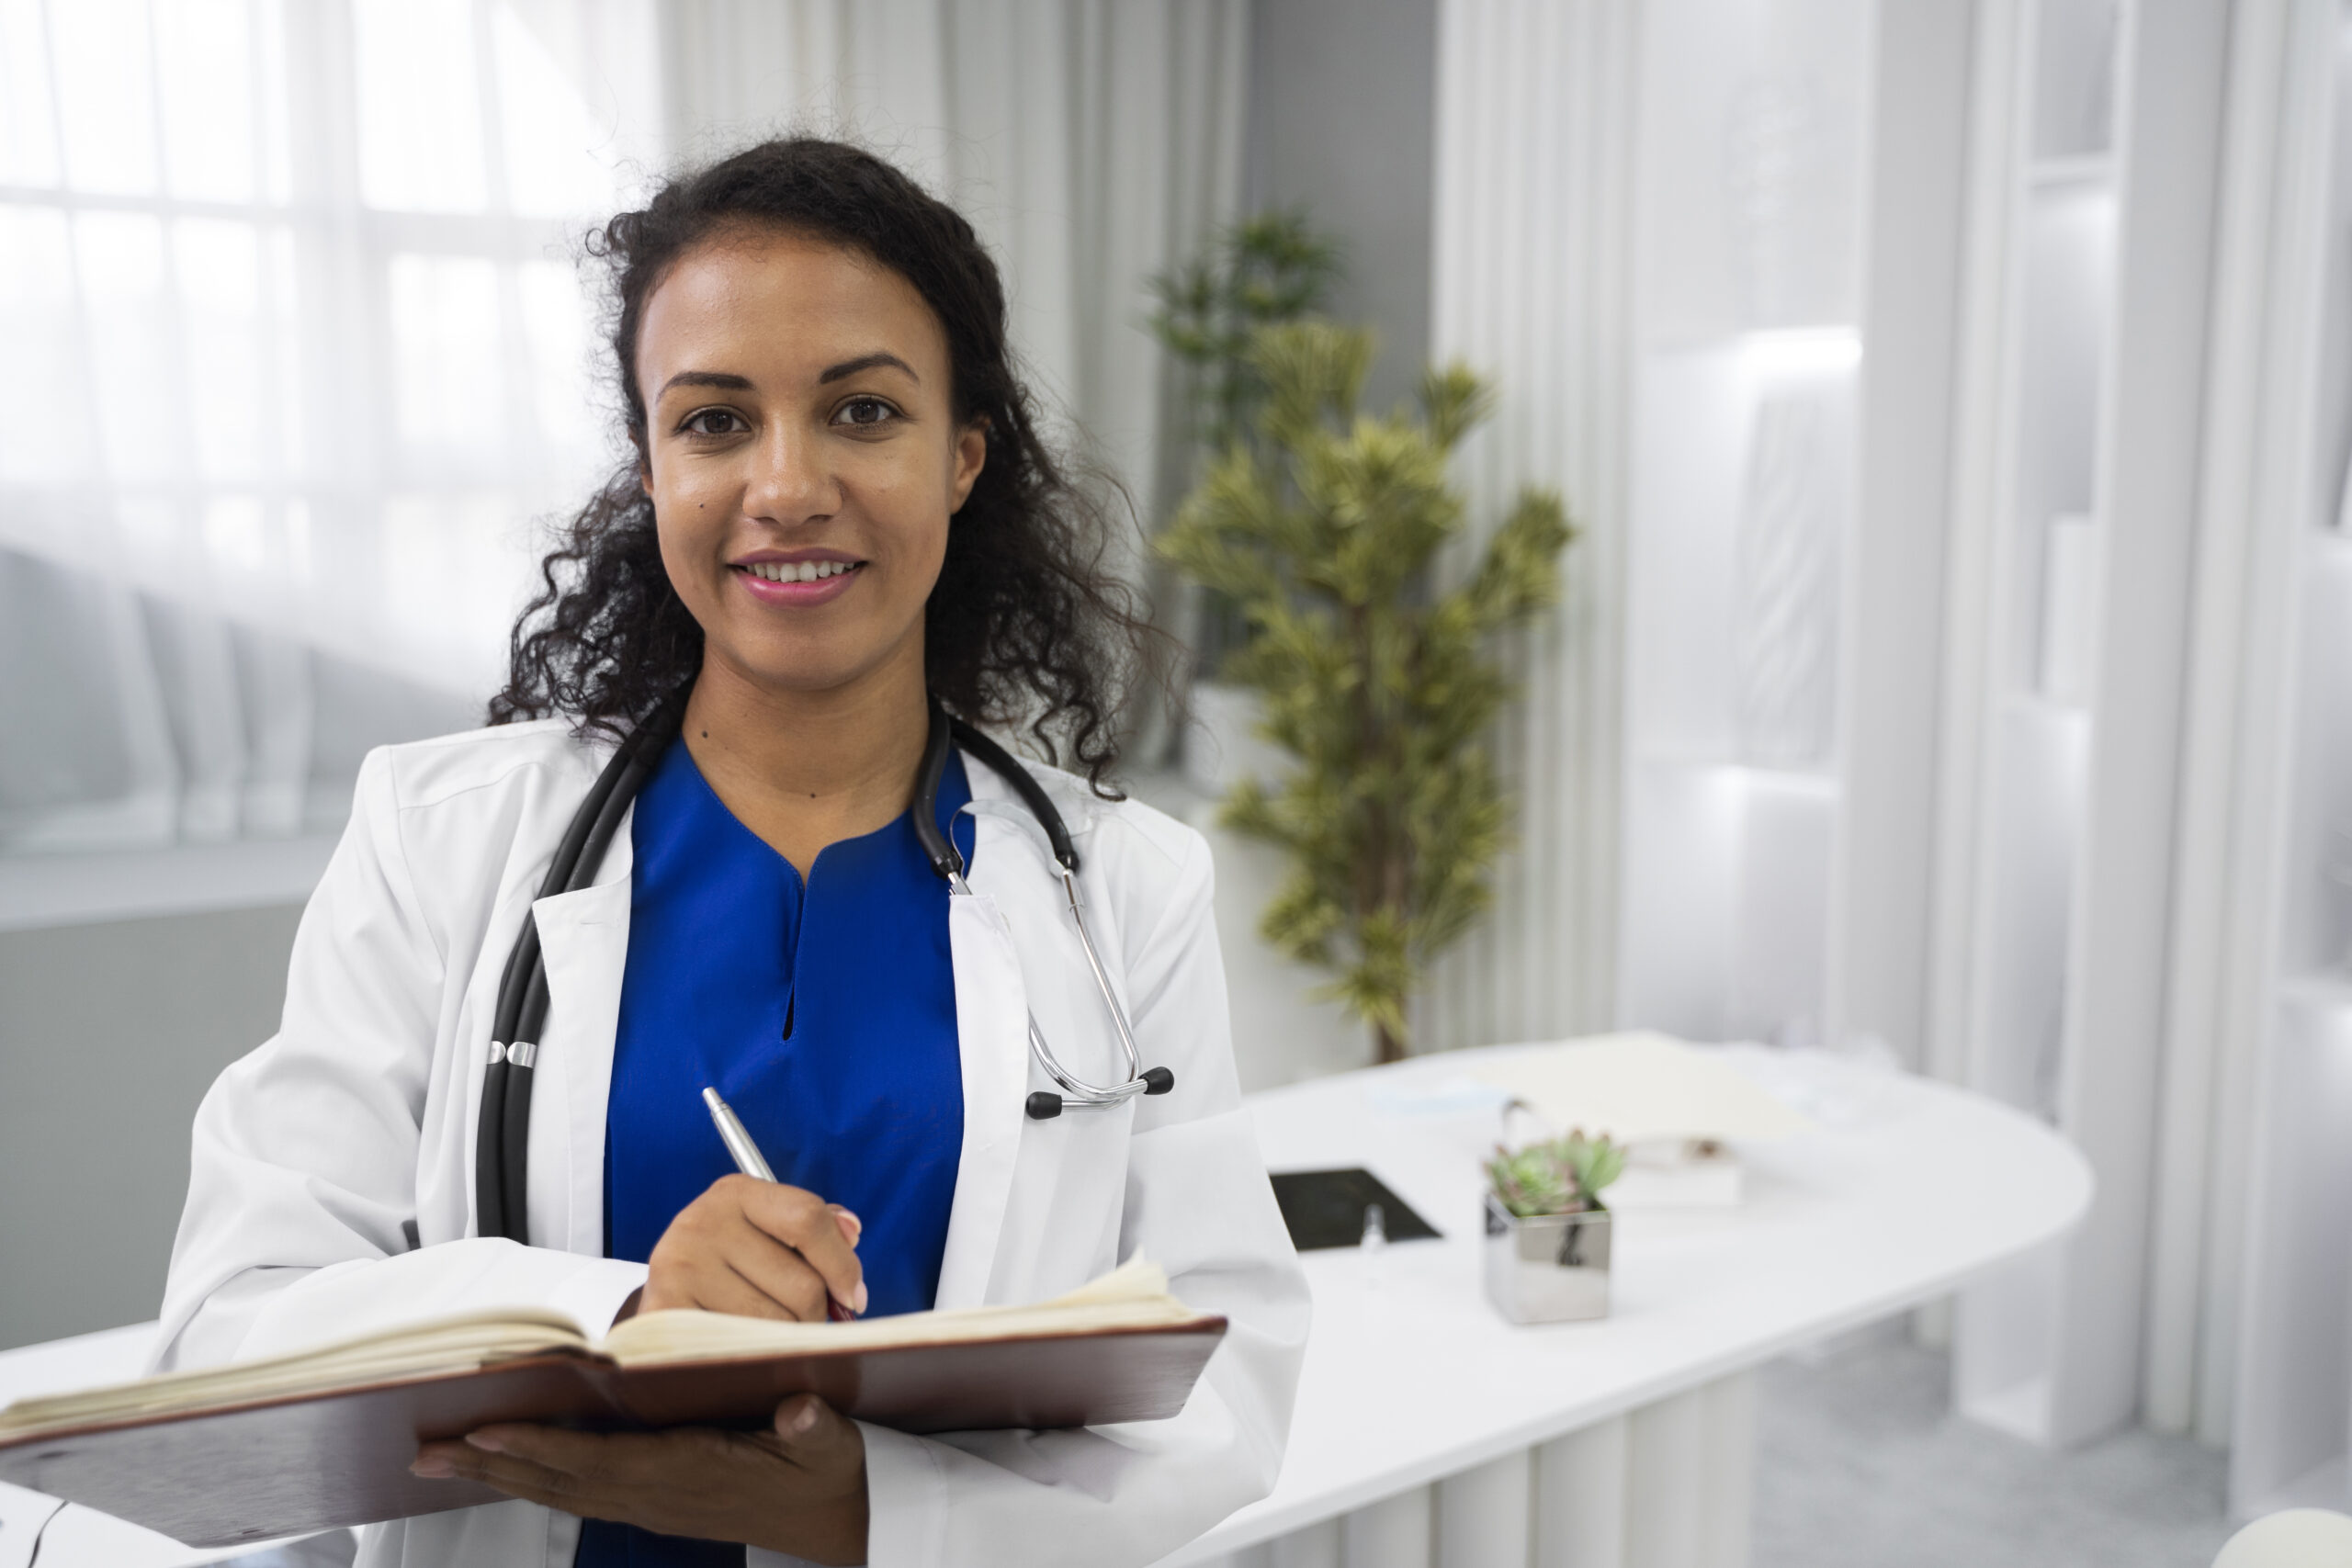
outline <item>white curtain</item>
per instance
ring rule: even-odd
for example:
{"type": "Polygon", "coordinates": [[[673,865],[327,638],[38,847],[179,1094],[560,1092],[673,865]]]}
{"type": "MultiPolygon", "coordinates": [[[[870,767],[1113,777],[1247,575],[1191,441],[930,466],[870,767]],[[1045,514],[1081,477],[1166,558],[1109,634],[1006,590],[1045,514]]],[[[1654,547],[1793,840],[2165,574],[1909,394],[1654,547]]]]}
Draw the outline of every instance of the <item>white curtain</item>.
{"type": "Polygon", "coordinates": [[[603,423],[582,393],[592,321],[567,250],[582,220],[625,197],[658,153],[652,11],[642,0],[563,6],[525,0],[0,0],[0,592],[10,600],[0,696],[13,758],[0,772],[0,849],[78,850],[334,829],[358,756],[369,743],[473,723],[534,555],[533,518],[564,505],[607,461],[603,423]]]}
{"type": "Polygon", "coordinates": [[[0,0],[0,721],[20,743],[0,765],[0,852],[329,830],[341,820],[349,766],[367,742],[464,725],[503,673],[504,638],[545,536],[616,457],[609,397],[598,378],[594,304],[575,266],[578,236],[672,165],[799,124],[853,135],[898,158],[969,212],[1008,271],[1019,347],[1083,445],[1150,510],[1159,492],[1169,376],[1144,327],[1146,276],[1199,245],[1233,208],[1238,182],[1244,1],[847,5],[632,0],[0,0]]]}
{"type": "Polygon", "coordinates": [[[478,691],[495,668],[529,513],[569,499],[605,459],[602,423],[579,395],[590,321],[566,250],[581,221],[624,197],[655,154],[650,8],[641,4],[557,6],[508,0],[0,0],[0,542],[27,554],[232,616],[455,690],[478,691]]]}
{"type": "MultiPolygon", "coordinates": [[[[1634,239],[1632,134],[1638,9],[1632,0],[1450,0],[1440,6],[1431,358],[1463,358],[1497,386],[1496,417],[1466,446],[1460,463],[1472,518],[1498,520],[1521,485],[1548,485],[1563,494],[1580,533],[1563,560],[1565,601],[1515,649],[1513,674],[1522,694],[1498,726],[1498,763],[1519,808],[1518,850],[1497,869],[1494,912],[1438,965],[1414,1021],[1417,1037],[1429,1048],[1549,1038],[1607,1028],[1613,1022],[1620,731],[1634,239]]],[[[1484,540],[1465,537],[1453,565],[1464,567],[1484,540]]]]}

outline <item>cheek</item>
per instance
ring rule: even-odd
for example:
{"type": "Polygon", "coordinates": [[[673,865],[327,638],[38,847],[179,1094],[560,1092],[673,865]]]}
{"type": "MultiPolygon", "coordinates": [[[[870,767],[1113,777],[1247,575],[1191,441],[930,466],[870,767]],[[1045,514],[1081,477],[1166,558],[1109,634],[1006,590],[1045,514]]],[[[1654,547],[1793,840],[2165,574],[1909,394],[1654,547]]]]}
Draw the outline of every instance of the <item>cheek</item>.
{"type": "Polygon", "coordinates": [[[672,465],[655,468],[650,491],[663,526],[670,527],[673,519],[685,526],[712,516],[719,491],[718,477],[707,465],[672,465]]]}
{"type": "Polygon", "coordinates": [[[657,478],[652,492],[659,551],[663,567],[677,592],[692,606],[710,597],[713,555],[725,531],[728,511],[714,498],[674,484],[665,485],[657,478]]]}
{"type": "Polygon", "coordinates": [[[923,476],[901,471],[866,491],[868,514],[886,526],[892,554],[927,574],[934,572],[944,552],[950,519],[938,487],[923,476]]]}

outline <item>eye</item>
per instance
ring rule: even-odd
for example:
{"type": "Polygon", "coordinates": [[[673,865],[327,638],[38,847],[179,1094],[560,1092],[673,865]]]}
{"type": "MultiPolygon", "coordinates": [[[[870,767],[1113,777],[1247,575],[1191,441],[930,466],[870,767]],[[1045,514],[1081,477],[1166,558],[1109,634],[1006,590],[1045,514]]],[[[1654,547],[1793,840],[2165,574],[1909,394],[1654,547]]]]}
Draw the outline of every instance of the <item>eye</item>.
{"type": "Polygon", "coordinates": [[[716,436],[736,434],[748,429],[748,424],[733,411],[720,406],[697,410],[687,415],[678,427],[682,433],[695,435],[716,436]]]}
{"type": "Polygon", "coordinates": [[[882,398],[867,395],[848,399],[834,412],[833,423],[863,428],[876,428],[900,418],[899,411],[882,398]]]}

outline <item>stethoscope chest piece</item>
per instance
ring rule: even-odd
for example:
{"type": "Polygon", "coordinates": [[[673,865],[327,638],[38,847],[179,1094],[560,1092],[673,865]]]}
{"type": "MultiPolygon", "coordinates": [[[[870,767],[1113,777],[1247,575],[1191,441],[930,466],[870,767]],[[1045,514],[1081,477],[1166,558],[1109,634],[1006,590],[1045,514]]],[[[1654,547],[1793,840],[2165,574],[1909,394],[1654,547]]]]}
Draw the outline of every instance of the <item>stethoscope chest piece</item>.
{"type": "Polygon", "coordinates": [[[1128,1077],[1109,1088],[1091,1084],[1060,1064],[1033,1013],[1026,1022],[1032,1058],[1059,1089],[1031,1092],[1023,1107],[1029,1119],[1050,1120],[1068,1109],[1098,1109],[1120,1104],[1138,1095],[1162,1095],[1173,1089],[1173,1072],[1163,1066],[1144,1069],[1129,1021],[1087,924],[1078,882],[1079,856],[1062,817],[1035,778],[992,739],[934,705],[913,813],[915,829],[936,874],[948,883],[953,896],[970,896],[962,855],[937,826],[935,801],[951,743],[989,766],[1014,788],[1046,836],[1084,955],[1114,1026],[1128,1077]]]}

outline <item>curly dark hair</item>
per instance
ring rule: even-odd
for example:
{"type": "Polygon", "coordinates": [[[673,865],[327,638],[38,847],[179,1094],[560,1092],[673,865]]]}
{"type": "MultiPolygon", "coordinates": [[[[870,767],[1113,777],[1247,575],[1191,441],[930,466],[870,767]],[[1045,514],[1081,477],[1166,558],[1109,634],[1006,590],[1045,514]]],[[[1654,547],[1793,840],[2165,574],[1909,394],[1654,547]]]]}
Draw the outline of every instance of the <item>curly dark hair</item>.
{"type": "Polygon", "coordinates": [[[624,734],[700,669],[704,634],[674,591],[661,559],[653,506],[639,481],[647,449],[648,408],[635,375],[635,347],[646,301],[680,257],[717,232],[751,225],[811,235],[860,253],[906,278],[927,302],[945,331],[957,421],[985,423],[984,467],[949,532],[942,578],[955,592],[932,594],[926,609],[926,678],[934,699],[972,723],[1025,728],[1048,760],[1059,761],[1062,745],[1099,793],[1118,755],[1117,709],[1148,632],[1125,585],[1106,567],[1107,510],[1072,482],[1040,434],[1032,397],[1014,367],[1008,343],[1005,293],[996,266],[967,220],[882,158],[841,141],[793,137],[763,142],[666,184],[642,209],[621,213],[588,238],[588,254],[605,267],[611,313],[609,346],[633,456],[576,514],[541,564],[542,587],[513,627],[508,683],[489,704],[490,724],[568,714],[581,730],[624,734]]]}

